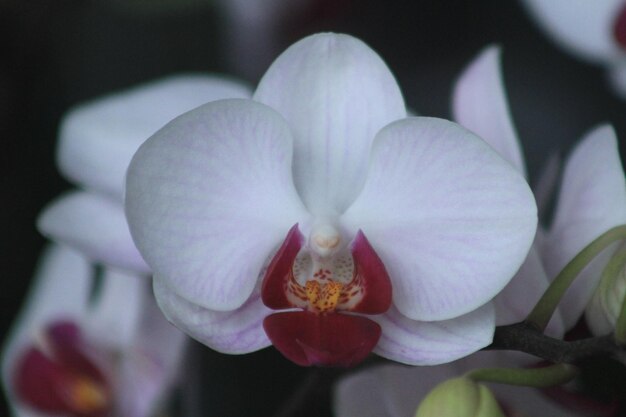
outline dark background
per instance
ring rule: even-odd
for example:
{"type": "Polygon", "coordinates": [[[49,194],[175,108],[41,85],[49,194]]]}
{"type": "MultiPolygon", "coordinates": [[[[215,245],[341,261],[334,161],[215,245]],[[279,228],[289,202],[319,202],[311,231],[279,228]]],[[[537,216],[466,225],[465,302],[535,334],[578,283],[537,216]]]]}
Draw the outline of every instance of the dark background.
{"type": "MultiPolygon", "coordinates": [[[[213,6],[202,4],[187,8],[151,10],[121,6],[114,1],[60,0],[0,0],[0,170],[1,210],[0,266],[2,309],[0,328],[3,339],[24,297],[38,256],[45,242],[33,226],[40,209],[58,193],[71,187],[56,171],[54,157],[57,128],[62,116],[71,105],[129,86],[182,71],[225,72],[256,82],[261,73],[234,68],[227,57],[226,23],[213,6]]],[[[302,36],[319,31],[346,32],[361,38],[382,56],[396,75],[408,105],[422,115],[449,117],[451,84],[467,62],[490,42],[502,45],[504,76],[514,119],[524,147],[532,180],[551,151],[566,149],[588,129],[603,121],[613,122],[619,136],[626,137],[626,104],[610,92],[603,70],[568,57],[542,36],[517,2],[497,0],[398,1],[366,0],[313,0],[313,6],[282,24],[277,52],[302,36]]],[[[197,396],[207,417],[298,415],[325,416],[328,412],[328,387],[335,374],[326,370],[309,372],[287,362],[271,349],[245,356],[222,356],[198,345],[194,347],[202,367],[194,367],[197,396]],[[306,395],[293,399],[298,387],[306,395]]],[[[255,68],[265,68],[270,61],[251,50],[255,68]]]]}

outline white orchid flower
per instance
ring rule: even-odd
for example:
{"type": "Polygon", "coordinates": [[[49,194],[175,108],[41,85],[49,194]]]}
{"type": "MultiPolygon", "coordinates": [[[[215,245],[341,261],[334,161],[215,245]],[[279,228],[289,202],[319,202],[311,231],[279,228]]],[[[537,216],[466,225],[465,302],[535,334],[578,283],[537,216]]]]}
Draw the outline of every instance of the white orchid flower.
{"type": "Polygon", "coordinates": [[[94,271],[89,262],[75,251],[58,246],[53,246],[46,251],[26,303],[5,345],[2,358],[2,380],[14,417],[92,417],[106,415],[129,417],[149,417],[167,396],[168,389],[174,382],[185,336],[164,319],[150,294],[150,288],[144,277],[105,268],[100,288],[94,292],[94,271]]]}
{"type": "MultiPolygon", "coordinates": [[[[610,126],[604,125],[589,132],[572,151],[565,163],[555,214],[551,226],[546,230],[539,226],[537,238],[524,263],[514,278],[495,299],[497,324],[509,324],[524,319],[546,289],[549,282],[575,255],[594,239],[612,227],[626,223],[626,186],[614,131],[610,126]]],[[[485,49],[467,68],[456,84],[453,107],[454,117],[462,125],[478,134],[522,173],[526,172],[520,146],[509,111],[500,71],[500,50],[493,46],[485,49]]],[[[599,281],[602,270],[610,255],[608,250],[603,256],[591,263],[574,283],[565,295],[560,308],[550,324],[549,333],[557,336],[574,325],[584,311],[599,281]]],[[[548,196],[538,192],[537,196],[539,207],[548,196]]]]}
{"type": "Polygon", "coordinates": [[[250,90],[242,84],[222,78],[198,75],[179,75],[140,86],[77,106],[62,121],[57,155],[59,168],[65,177],[79,185],[83,189],[69,192],[59,197],[44,210],[39,219],[38,226],[42,233],[51,239],[73,247],[95,262],[143,273],[150,273],[149,269],[136,249],[129,232],[123,209],[124,179],[127,167],[133,155],[142,142],[170,120],[182,113],[209,101],[225,98],[250,97],[250,90]]]}
{"type": "Polygon", "coordinates": [[[285,356],[299,364],[351,365],[363,359],[371,350],[387,358],[410,364],[439,364],[474,352],[490,343],[494,328],[494,313],[489,301],[508,283],[526,256],[536,229],[536,206],[525,179],[478,137],[454,123],[434,118],[407,117],[405,105],[396,81],[380,57],[362,42],[347,35],[319,34],[302,39],[277,58],[262,79],[251,100],[223,100],[204,105],[175,119],[142,145],[129,166],[126,194],[126,211],[132,235],[142,255],[153,270],[156,298],[168,318],[196,339],[221,352],[246,353],[274,344],[285,356]]]}
{"type": "Polygon", "coordinates": [[[523,3],[544,31],[565,50],[585,60],[605,66],[609,72],[609,78],[615,88],[622,96],[626,96],[626,3],[622,0],[598,0],[594,1],[580,0],[524,0],[523,3]]]}

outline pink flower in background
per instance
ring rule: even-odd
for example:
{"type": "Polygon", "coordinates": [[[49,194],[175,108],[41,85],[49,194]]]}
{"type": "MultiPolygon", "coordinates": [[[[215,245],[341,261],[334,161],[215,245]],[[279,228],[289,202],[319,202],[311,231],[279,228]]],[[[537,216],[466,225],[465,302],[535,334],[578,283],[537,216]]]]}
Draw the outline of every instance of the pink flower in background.
{"type": "Polygon", "coordinates": [[[141,146],[129,167],[125,209],[135,242],[154,273],[154,288],[160,306],[171,321],[198,340],[221,352],[247,353],[273,344],[295,363],[349,365],[363,359],[370,350],[391,359],[412,364],[432,364],[454,360],[489,344],[494,328],[494,313],[488,301],[506,285],[525,257],[536,230],[536,208],[525,180],[475,135],[453,123],[434,118],[408,118],[399,87],[383,61],[363,43],[347,35],[318,34],[295,43],[273,63],[250,100],[222,100],[202,106],[173,120],[141,146]]]}
{"type": "Polygon", "coordinates": [[[14,415],[19,417],[42,416],[87,417],[109,415],[128,417],[149,417],[167,397],[168,391],[175,379],[184,343],[184,335],[168,323],[162,316],[152,298],[145,278],[111,269],[104,269],[101,286],[95,286],[94,270],[88,261],[74,251],[58,246],[52,246],[45,252],[28,299],[6,343],[2,357],[2,381],[14,415]]]}
{"type": "Polygon", "coordinates": [[[563,48],[569,52],[583,59],[605,66],[609,73],[609,78],[618,93],[626,97],[626,3],[622,0],[599,0],[595,1],[579,0],[524,0],[523,3],[544,31],[563,48]]]}
{"type": "MultiPolygon", "coordinates": [[[[495,299],[497,324],[508,324],[523,320],[546,289],[547,285],[574,256],[594,239],[612,227],[626,223],[626,184],[617,146],[616,135],[610,126],[605,125],[596,128],[586,134],[574,148],[565,162],[554,218],[548,228],[539,227],[536,240],[526,260],[515,277],[495,299]]],[[[457,121],[483,138],[501,155],[522,173],[526,172],[520,146],[510,115],[500,72],[499,50],[493,46],[484,50],[468,67],[458,81],[454,93],[453,113],[457,121]]],[[[585,310],[600,279],[601,272],[610,254],[609,250],[584,270],[565,295],[560,310],[551,323],[550,333],[558,337],[564,329],[571,329],[585,310]]],[[[545,183],[539,183],[536,192],[539,207],[545,206],[555,187],[545,183]]],[[[544,181],[553,182],[559,173],[544,175],[544,181]]]]}

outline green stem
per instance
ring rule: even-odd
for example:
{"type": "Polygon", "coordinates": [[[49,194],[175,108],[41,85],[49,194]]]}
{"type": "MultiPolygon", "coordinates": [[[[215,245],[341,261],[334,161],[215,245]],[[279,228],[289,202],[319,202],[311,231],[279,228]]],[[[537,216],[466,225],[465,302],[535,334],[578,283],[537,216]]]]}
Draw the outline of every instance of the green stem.
{"type": "Polygon", "coordinates": [[[544,388],[562,384],[567,382],[574,378],[578,373],[578,368],[572,365],[566,364],[557,364],[540,368],[527,369],[507,368],[488,368],[476,369],[468,372],[466,376],[476,381],[501,383],[505,384],[538,388],[544,388]]]}
{"type": "MultiPolygon", "coordinates": [[[[626,247],[622,246],[611,258],[602,272],[602,276],[594,297],[599,297],[600,301],[605,300],[609,297],[612,297],[615,290],[614,284],[620,273],[626,264],[626,247]]],[[[614,338],[619,345],[623,345],[624,343],[626,328],[626,319],[624,310],[625,306],[623,300],[622,303],[620,313],[617,319],[616,326],[614,332],[614,338]]]]}
{"type": "Polygon", "coordinates": [[[544,330],[562,298],[564,294],[578,274],[605,248],[616,241],[622,239],[626,239],[626,224],[612,228],[598,237],[588,245],[571,260],[555,278],[542,296],[526,319],[526,321],[542,331],[544,330]]]}
{"type": "Polygon", "coordinates": [[[616,341],[618,345],[622,346],[626,346],[626,296],[622,301],[621,310],[616,322],[615,332],[614,336],[616,341]]]}

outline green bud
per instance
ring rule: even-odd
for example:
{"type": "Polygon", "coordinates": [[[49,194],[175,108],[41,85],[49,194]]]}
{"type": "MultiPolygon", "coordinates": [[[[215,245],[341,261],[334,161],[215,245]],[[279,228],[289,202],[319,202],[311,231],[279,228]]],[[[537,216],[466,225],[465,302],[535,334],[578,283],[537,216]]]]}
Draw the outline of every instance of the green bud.
{"type": "Polygon", "coordinates": [[[596,289],[592,298],[586,308],[586,319],[592,332],[597,335],[602,335],[610,333],[615,327],[618,318],[622,309],[622,305],[626,291],[626,245],[622,244],[612,257],[603,270],[600,282],[596,289]]]}
{"type": "Polygon", "coordinates": [[[495,398],[489,389],[484,385],[476,382],[466,377],[460,377],[445,381],[434,388],[424,399],[421,403],[416,413],[415,417],[505,417],[495,398]]]}

